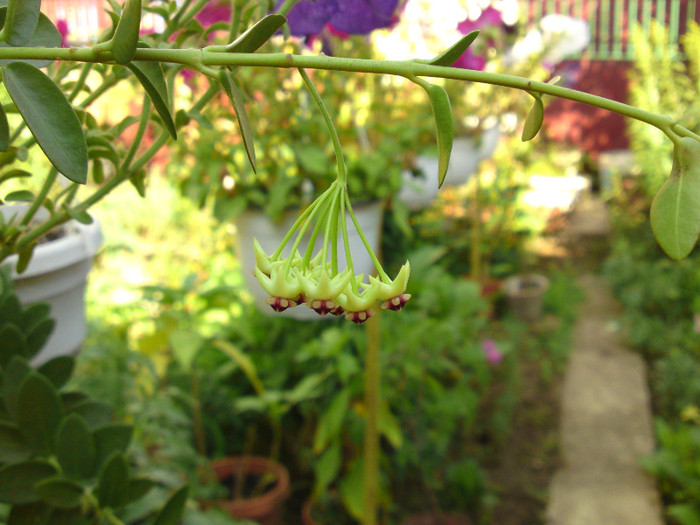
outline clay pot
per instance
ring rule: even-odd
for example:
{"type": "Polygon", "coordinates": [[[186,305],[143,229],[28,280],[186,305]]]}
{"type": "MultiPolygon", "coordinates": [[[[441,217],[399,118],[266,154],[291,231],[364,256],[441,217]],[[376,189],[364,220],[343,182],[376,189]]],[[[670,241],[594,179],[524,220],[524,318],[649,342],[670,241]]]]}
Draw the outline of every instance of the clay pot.
{"type": "Polygon", "coordinates": [[[263,457],[253,456],[243,456],[222,458],[212,462],[211,466],[219,482],[226,482],[230,479],[243,478],[257,478],[270,473],[274,474],[275,480],[272,488],[261,494],[242,498],[215,502],[216,506],[225,511],[234,518],[241,519],[249,519],[255,521],[260,525],[281,525],[285,522],[283,517],[284,503],[289,495],[289,474],[286,468],[280,464],[263,457]]]}
{"type": "Polygon", "coordinates": [[[458,513],[452,513],[448,512],[440,515],[436,515],[431,513],[421,514],[408,517],[400,525],[473,525],[473,521],[465,515],[458,513]]]}
{"type": "Polygon", "coordinates": [[[514,276],[507,279],[504,283],[504,291],[510,308],[514,315],[521,320],[528,322],[532,322],[538,320],[542,314],[543,298],[549,287],[549,281],[545,276],[534,274],[527,274],[529,275],[514,276]]]}

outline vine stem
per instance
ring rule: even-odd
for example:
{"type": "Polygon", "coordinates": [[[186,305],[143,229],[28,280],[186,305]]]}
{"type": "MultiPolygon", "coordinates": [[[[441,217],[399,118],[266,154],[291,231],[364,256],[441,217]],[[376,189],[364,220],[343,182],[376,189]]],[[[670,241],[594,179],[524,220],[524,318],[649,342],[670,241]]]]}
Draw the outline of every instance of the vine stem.
{"type": "Polygon", "coordinates": [[[364,509],[362,525],[377,525],[377,501],[379,466],[379,439],[378,418],[380,403],[380,384],[381,380],[380,359],[381,336],[380,329],[380,313],[378,312],[367,321],[367,341],[365,365],[365,393],[366,415],[364,442],[364,473],[363,483],[364,509]]]}

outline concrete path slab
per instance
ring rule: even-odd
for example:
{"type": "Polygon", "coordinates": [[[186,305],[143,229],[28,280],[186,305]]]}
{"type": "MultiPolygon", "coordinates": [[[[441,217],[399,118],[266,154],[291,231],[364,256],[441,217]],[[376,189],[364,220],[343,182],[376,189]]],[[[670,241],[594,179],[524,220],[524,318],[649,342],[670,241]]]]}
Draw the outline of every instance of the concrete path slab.
{"type": "Polygon", "coordinates": [[[573,347],[563,385],[560,442],[562,465],[552,481],[546,515],[547,525],[663,525],[659,494],[653,481],[640,467],[639,458],[652,452],[654,445],[649,393],[647,386],[645,364],[639,355],[621,346],[613,321],[619,316],[618,306],[601,277],[588,274],[580,277],[578,282],[588,296],[573,334],[573,347]]]}

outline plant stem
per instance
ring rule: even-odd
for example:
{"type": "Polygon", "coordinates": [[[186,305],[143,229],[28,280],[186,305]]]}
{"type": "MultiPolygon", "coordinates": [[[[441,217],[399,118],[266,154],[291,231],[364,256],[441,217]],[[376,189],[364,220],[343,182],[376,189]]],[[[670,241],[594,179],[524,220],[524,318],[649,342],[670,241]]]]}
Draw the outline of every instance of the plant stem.
{"type": "Polygon", "coordinates": [[[52,166],[50,169],[46,179],[39,193],[33,201],[30,207],[27,211],[21,222],[22,225],[26,225],[30,223],[31,220],[44,201],[55,181],[58,173],[55,167],[52,166]]]}
{"type": "Polygon", "coordinates": [[[380,313],[378,312],[367,321],[367,343],[365,365],[365,393],[366,415],[364,443],[364,481],[363,485],[364,505],[363,525],[377,525],[377,497],[379,481],[379,441],[378,416],[380,404],[380,383],[381,379],[380,362],[380,313]]]}

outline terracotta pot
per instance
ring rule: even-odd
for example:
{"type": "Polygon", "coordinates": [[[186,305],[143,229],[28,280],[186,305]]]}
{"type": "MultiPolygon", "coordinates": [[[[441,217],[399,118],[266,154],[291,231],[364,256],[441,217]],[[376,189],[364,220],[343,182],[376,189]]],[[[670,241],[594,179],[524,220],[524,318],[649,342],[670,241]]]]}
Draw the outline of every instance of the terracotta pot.
{"type": "Polygon", "coordinates": [[[283,512],[284,503],[289,495],[289,474],[286,468],[280,464],[263,457],[251,456],[243,456],[239,457],[228,457],[213,461],[211,466],[217,478],[221,483],[229,478],[235,478],[240,475],[244,478],[252,476],[258,477],[272,472],[275,477],[275,482],[272,488],[263,494],[247,498],[216,502],[216,506],[225,511],[234,518],[255,520],[259,525],[280,525],[284,523],[283,512]]]}
{"type": "Polygon", "coordinates": [[[302,509],[302,517],[303,525],[322,525],[312,517],[312,509],[313,501],[309,499],[304,502],[302,509]]]}
{"type": "Polygon", "coordinates": [[[400,525],[473,525],[473,521],[465,515],[458,513],[452,513],[449,512],[437,515],[430,513],[421,514],[408,517],[400,525]]]}
{"type": "Polygon", "coordinates": [[[529,322],[535,321],[540,318],[542,313],[543,297],[549,287],[549,281],[545,276],[534,274],[527,274],[529,275],[514,276],[507,279],[504,283],[504,291],[507,299],[508,305],[516,317],[524,321],[529,322]]]}

